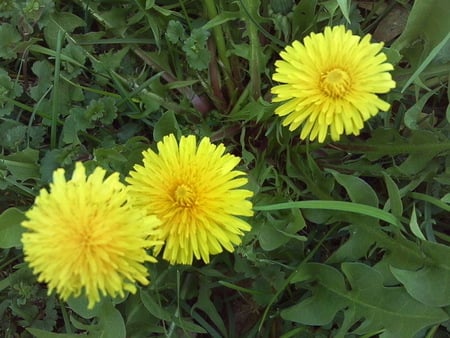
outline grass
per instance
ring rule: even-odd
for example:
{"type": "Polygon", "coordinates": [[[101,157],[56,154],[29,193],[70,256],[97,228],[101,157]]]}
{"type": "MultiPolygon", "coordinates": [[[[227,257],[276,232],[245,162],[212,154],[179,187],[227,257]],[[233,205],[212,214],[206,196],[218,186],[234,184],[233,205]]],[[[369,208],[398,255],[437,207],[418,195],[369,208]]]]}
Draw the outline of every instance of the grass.
{"type": "Polygon", "coordinates": [[[0,336],[5,337],[226,337],[444,337],[449,335],[450,275],[450,136],[449,75],[450,7],[447,0],[409,1],[235,0],[96,1],[6,0],[0,4],[0,269],[0,336]],[[38,282],[23,259],[20,225],[41,188],[49,187],[54,169],[62,167],[71,172],[76,161],[83,161],[91,169],[98,165],[123,177],[142,159],[141,152],[170,134],[208,136],[215,144],[224,143],[228,151],[242,158],[239,169],[248,173],[255,215],[248,221],[253,227],[233,253],[224,252],[213,257],[210,265],[197,261],[191,266],[170,265],[159,257],[157,264],[149,264],[152,283],[121,299],[104,298],[93,310],[87,310],[84,297],[63,302],[54,294],[47,295],[46,285],[38,282]],[[382,98],[391,104],[391,109],[368,120],[359,136],[345,136],[336,142],[307,142],[299,140],[299,131],[290,132],[274,112],[277,104],[272,102],[274,63],[285,46],[310,34],[341,23],[360,36],[369,33],[386,44],[384,50],[394,67],[393,77],[398,86],[382,98]]]}

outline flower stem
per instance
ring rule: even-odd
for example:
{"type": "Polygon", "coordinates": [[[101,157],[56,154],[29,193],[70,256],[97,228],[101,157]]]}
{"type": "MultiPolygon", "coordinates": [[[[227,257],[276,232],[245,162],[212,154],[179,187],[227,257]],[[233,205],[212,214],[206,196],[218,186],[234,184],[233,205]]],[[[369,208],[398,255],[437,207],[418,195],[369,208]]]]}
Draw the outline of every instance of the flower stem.
{"type": "MultiPolygon", "coordinates": [[[[222,29],[219,24],[218,26],[213,27],[213,35],[216,43],[218,55],[223,67],[225,83],[227,89],[228,95],[230,99],[234,96],[235,90],[235,86],[232,80],[232,76],[231,65],[227,53],[223,30],[222,29]]],[[[212,19],[218,16],[218,14],[216,6],[216,2],[213,0],[203,0],[207,13],[209,19],[212,19]]]]}
{"type": "Polygon", "coordinates": [[[246,7],[246,10],[242,12],[244,12],[246,25],[249,38],[250,45],[251,51],[250,49],[249,70],[250,76],[251,94],[254,99],[258,99],[261,95],[261,87],[260,64],[260,57],[262,53],[259,39],[258,28],[255,24],[253,20],[245,13],[250,13],[254,17],[258,17],[259,2],[252,0],[241,0],[241,5],[246,7]]]}

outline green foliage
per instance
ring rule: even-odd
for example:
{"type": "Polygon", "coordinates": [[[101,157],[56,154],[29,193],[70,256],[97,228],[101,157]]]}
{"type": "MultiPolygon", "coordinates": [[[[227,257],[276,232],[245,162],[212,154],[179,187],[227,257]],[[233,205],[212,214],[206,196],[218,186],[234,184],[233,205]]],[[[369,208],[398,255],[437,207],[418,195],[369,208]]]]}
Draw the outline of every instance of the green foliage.
{"type": "Polygon", "coordinates": [[[342,326],[335,336],[344,336],[350,328],[354,327],[351,332],[358,335],[371,335],[381,332],[380,337],[396,337],[403,336],[412,337],[419,331],[428,326],[442,322],[448,319],[448,314],[441,309],[429,306],[412,299],[402,287],[385,287],[380,273],[365,264],[348,262],[341,265],[343,275],[335,268],[320,263],[308,263],[302,266],[295,274],[291,281],[293,283],[312,279],[318,283],[311,287],[311,295],[292,307],[283,310],[281,315],[285,319],[308,325],[325,325],[331,322],[338,311],[343,311],[342,326]],[[343,274],[350,285],[347,287],[343,274]]]}
{"type": "Polygon", "coordinates": [[[240,1],[86,1],[21,0],[0,2],[0,331],[0,337],[178,337],[406,337],[440,337],[449,336],[450,272],[450,113],[448,81],[450,71],[448,1],[320,1],[314,0],[240,1]],[[215,143],[223,142],[230,152],[242,158],[239,169],[249,174],[248,188],[254,190],[252,228],[235,251],[214,256],[208,265],[197,262],[192,266],[170,266],[159,257],[157,264],[149,264],[151,284],[115,300],[106,297],[92,310],[86,310],[87,301],[82,297],[62,302],[47,290],[24,264],[20,239],[23,229],[20,225],[39,190],[48,187],[55,169],[62,166],[70,173],[76,161],[84,161],[89,168],[100,166],[123,177],[142,159],[142,152],[169,134],[208,136],[215,143]],[[391,103],[391,109],[369,120],[359,137],[344,137],[338,142],[322,144],[299,141],[297,132],[290,133],[273,112],[278,104],[270,102],[274,64],[282,47],[328,25],[344,24],[358,34],[379,33],[380,27],[397,27],[402,18],[405,23],[398,36],[387,39],[384,50],[395,67],[393,74],[398,87],[382,98],[391,103]],[[389,17],[399,5],[404,16],[394,23],[389,17]]]}

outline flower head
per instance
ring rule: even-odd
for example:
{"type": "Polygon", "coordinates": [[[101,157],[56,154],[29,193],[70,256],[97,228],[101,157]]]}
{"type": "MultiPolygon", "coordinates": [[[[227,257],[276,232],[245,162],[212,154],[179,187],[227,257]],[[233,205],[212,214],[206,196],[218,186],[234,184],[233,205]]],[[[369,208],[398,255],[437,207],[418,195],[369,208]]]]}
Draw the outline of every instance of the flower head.
{"type": "Polygon", "coordinates": [[[319,142],[324,142],[329,130],[332,140],[338,140],[343,133],[358,135],[363,126],[364,122],[381,111],[387,111],[390,105],[375,94],[386,93],[396,85],[388,71],[393,69],[392,65],[386,62],[387,58],[381,51],[383,43],[370,43],[371,35],[367,35],[362,38],[341,26],[331,27],[326,27],[324,33],[317,34],[313,33],[305,38],[303,44],[298,41],[294,42],[279,54],[283,58],[275,63],[276,71],[273,75],[274,80],[283,83],[272,88],[272,93],[276,95],[272,101],[277,102],[285,102],[274,111],[281,116],[286,116],[282,125],[289,125],[289,130],[294,130],[302,125],[300,138],[313,140],[317,138],[319,142]]]}
{"type": "Polygon", "coordinates": [[[149,149],[143,152],[143,165],[135,165],[126,180],[130,185],[130,192],[137,207],[145,208],[150,215],[156,215],[162,222],[160,228],[161,239],[165,242],[163,257],[172,264],[191,264],[194,257],[208,263],[210,255],[222,252],[224,248],[230,252],[234,250],[233,245],[240,244],[243,231],[250,231],[250,225],[237,216],[252,216],[252,203],[246,199],[252,196],[251,190],[239,189],[248,182],[244,172],[233,170],[241,159],[230,154],[226,154],[224,145],[213,145],[208,138],[203,138],[198,145],[195,136],[182,137],[178,145],[175,135],[169,135],[157,144],[158,154],[149,149]]]}
{"type": "Polygon", "coordinates": [[[100,294],[113,296],[124,295],[124,289],[133,293],[136,291],[135,281],[148,285],[145,261],[156,262],[154,258],[146,253],[146,249],[160,243],[147,239],[159,222],[156,217],[151,217],[130,205],[126,186],[119,182],[119,175],[115,173],[105,179],[105,169],[97,168],[87,178],[84,165],[78,162],[70,180],[66,181],[64,169],[59,169],[55,171],[49,193],[45,188],[41,190],[32,208],[26,213],[27,219],[22,224],[27,230],[22,237],[25,259],[38,277],[38,281],[47,283],[50,294],[54,288],[64,301],[71,296],[78,297],[81,293],[85,294],[89,302],[88,307],[92,308],[100,299],[100,294]]]}

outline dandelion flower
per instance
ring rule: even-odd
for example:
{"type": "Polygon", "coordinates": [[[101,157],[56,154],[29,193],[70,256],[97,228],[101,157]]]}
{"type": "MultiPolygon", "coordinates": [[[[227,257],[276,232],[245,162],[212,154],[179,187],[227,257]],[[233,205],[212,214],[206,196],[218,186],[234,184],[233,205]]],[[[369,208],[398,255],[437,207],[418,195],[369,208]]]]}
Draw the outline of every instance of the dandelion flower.
{"type": "Polygon", "coordinates": [[[144,212],[131,207],[126,186],[119,181],[119,176],[116,172],[105,179],[105,170],[97,167],[90,176],[86,176],[85,169],[82,163],[78,162],[71,179],[66,182],[64,169],[58,169],[54,173],[49,193],[45,188],[41,190],[32,208],[26,213],[27,219],[22,224],[27,230],[22,237],[25,259],[38,277],[38,281],[48,283],[49,295],[54,289],[64,301],[72,296],[77,297],[83,293],[88,299],[88,308],[92,308],[100,299],[100,295],[124,296],[124,290],[134,293],[136,291],[135,280],[144,285],[149,283],[144,262],[156,262],[154,258],[146,253],[146,248],[160,243],[147,239],[157,226],[159,222],[156,217],[147,216],[144,212]]]}
{"type": "MultiPolygon", "coordinates": [[[[143,152],[143,165],[135,165],[126,180],[130,185],[130,192],[137,207],[145,208],[150,215],[156,215],[161,221],[160,229],[161,239],[165,242],[163,258],[173,264],[191,264],[194,257],[208,263],[211,255],[221,253],[223,248],[232,253],[234,246],[240,244],[243,231],[250,231],[250,225],[238,216],[253,216],[252,203],[246,199],[252,196],[253,192],[240,188],[248,182],[244,172],[234,170],[241,159],[230,154],[224,154],[225,148],[223,144],[217,146],[210,143],[209,138],[203,138],[198,145],[195,136],[182,137],[179,144],[172,133],[157,144],[158,154],[149,149],[143,152]]],[[[163,248],[159,247],[157,253],[163,248]]]]}
{"type": "Polygon", "coordinates": [[[272,93],[276,95],[272,101],[277,102],[285,102],[274,111],[280,116],[286,116],[282,125],[288,125],[291,131],[303,126],[299,138],[304,139],[308,138],[312,141],[316,139],[322,143],[330,132],[332,140],[337,141],[343,133],[358,135],[363,127],[364,122],[381,111],[387,111],[391,106],[376,95],[386,93],[396,85],[388,71],[394,69],[392,65],[386,62],[387,58],[381,51],[384,43],[371,43],[369,34],[362,38],[341,26],[331,27],[326,27],[324,33],[317,34],[313,33],[305,38],[303,44],[298,41],[294,42],[279,54],[283,58],[275,63],[276,71],[273,75],[273,80],[283,83],[272,88],[272,93]]]}

